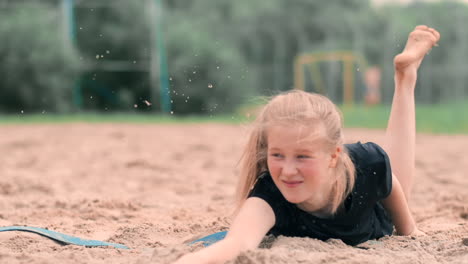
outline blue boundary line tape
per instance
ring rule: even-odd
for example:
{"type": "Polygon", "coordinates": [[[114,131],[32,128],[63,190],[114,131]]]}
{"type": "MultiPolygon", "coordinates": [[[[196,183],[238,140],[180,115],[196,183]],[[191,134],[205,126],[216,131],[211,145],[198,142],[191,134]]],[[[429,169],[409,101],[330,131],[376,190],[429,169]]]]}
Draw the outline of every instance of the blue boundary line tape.
{"type": "Polygon", "coordinates": [[[7,227],[0,227],[0,232],[9,231],[25,231],[35,233],[52,239],[62,243],[69,244],[91,247],[108,246],[117,248],[122,249],[129,249],[127,246],[120,244],[101,241],[95,240],[87,240],[60,233],[58,232],[42,228],[25,226],[9,226],[7,227]]]}
{"type": "Polygon", "coordinates": [[[191,245],[198,242],[203,242],[203,245],[206,247],[219,241],[225,238],[227,231],[221,231],[223,232],[218,232],[204,237],[188,243],[190,245],[191,245]]]}

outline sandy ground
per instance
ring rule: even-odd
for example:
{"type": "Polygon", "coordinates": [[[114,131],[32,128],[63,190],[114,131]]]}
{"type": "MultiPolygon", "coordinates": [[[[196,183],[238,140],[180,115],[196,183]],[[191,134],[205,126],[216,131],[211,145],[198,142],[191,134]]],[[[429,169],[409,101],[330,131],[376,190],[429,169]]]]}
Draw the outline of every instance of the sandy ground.
{"type": "MultiPolygon", "coordinates": [[[[60,244],[35,234],[24,232],[0,232],[0,263],[169,263],[184,253],[199,249],[201,245],[187,246],[184,242],[201,236],[227,229],[231,220],[229,216],[238,171],[236,167],[247,131],[243,126],[211,124],[178,125],[96,124],[64,124],[58,125],[0,125],[0,226],[23,225],[42,227],[87,239],[103,240],[127,245],[131,250],[108,248],[89,248],[60,244]]],[[[411,206],[420,228],[429,235],[421,238],[393,236],[351,247],[338,240],[324,242],[307,238],[291,238],[283,237],[265,242],[262,248],[244,253],[231,263],[468,263],[468,154],[468,135],[424,135],[417,136],[417,172],[411,206]]],[[[367,141],[382,142],[383,131],[353,129],[346,132],[348,142],[367,141]]]]}

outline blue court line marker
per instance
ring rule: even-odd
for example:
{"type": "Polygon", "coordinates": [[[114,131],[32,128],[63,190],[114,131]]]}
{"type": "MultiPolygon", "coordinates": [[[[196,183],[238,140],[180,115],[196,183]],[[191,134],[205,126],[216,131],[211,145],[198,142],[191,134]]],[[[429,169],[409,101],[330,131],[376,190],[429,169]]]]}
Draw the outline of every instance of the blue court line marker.
{"type": "Polygon", "coordinates": [[[190,245],[199,242],[203,242],[203,245],[206,247],[219,241],[225,238],[227,231],[221,231],[223,232],[218,232],[204,237],[188,243],[190,245]]]}
{"type": "Polygon", "coordinates": [[[127,246],[120,244],[101,241],[95,240],[87,240],[60,233],[58,232],[42,228],[25,226],[9,226],[7,227],[0,227],[0,232],[9,231],[25,231],[35,233],[52,239],[62,243],[90,247],[109,246],[121,249],[129,249],[127,246]]]}

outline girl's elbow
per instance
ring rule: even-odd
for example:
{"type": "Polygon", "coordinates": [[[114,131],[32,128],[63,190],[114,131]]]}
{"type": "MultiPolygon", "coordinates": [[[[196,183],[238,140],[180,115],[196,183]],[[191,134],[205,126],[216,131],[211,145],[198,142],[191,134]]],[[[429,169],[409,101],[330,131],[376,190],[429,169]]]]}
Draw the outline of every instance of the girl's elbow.
{"type": "Polygon", "coordinates": [[[412,235],[415,230],[417,230],[416,224],[413,222],[411,223],[406,224],[408,225],[401,226],[398,228],[396,228],[396,231],[397,235],[403,236],[407,236],[412,235]]]}
{"type": "Polygon", "coordinates": [[[258,248],[258,247],[260,243],[259,243],[255,241],[245,241],[243,244],[241,251],[241,252],[250,250],[254,250],[254,249],[258,248]]]}

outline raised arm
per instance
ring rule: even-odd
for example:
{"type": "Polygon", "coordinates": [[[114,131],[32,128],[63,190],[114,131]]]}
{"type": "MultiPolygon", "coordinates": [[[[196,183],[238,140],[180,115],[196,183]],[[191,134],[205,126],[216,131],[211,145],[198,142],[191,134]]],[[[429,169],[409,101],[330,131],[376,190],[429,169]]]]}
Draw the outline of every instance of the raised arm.
{"type": "Polygon", "coordinates": [[[396,229],[397,234],[401,235],[424,234],[417,229],[416,225],[409,208],[405,195],[401,186],[396,176],[392,174],[392,190],[390,194],[387,198],[382,201],[382,203],[386,210],[390,213],[391,217],[396,229]]]}
{"type": "Polygon", "coordinates": [[[234,220],[224,240],[222,240],[208,247],[196,252],[188,254],[179,259],[173,264],[183,264],[188,263],[192,264],[205,263],[223,263],[234,258],[243,251],[257,248],[265,235],[273,226],[275,222],[275,216],[273,210],[263,199],[252,197],[246,200],[234,220]]]}

